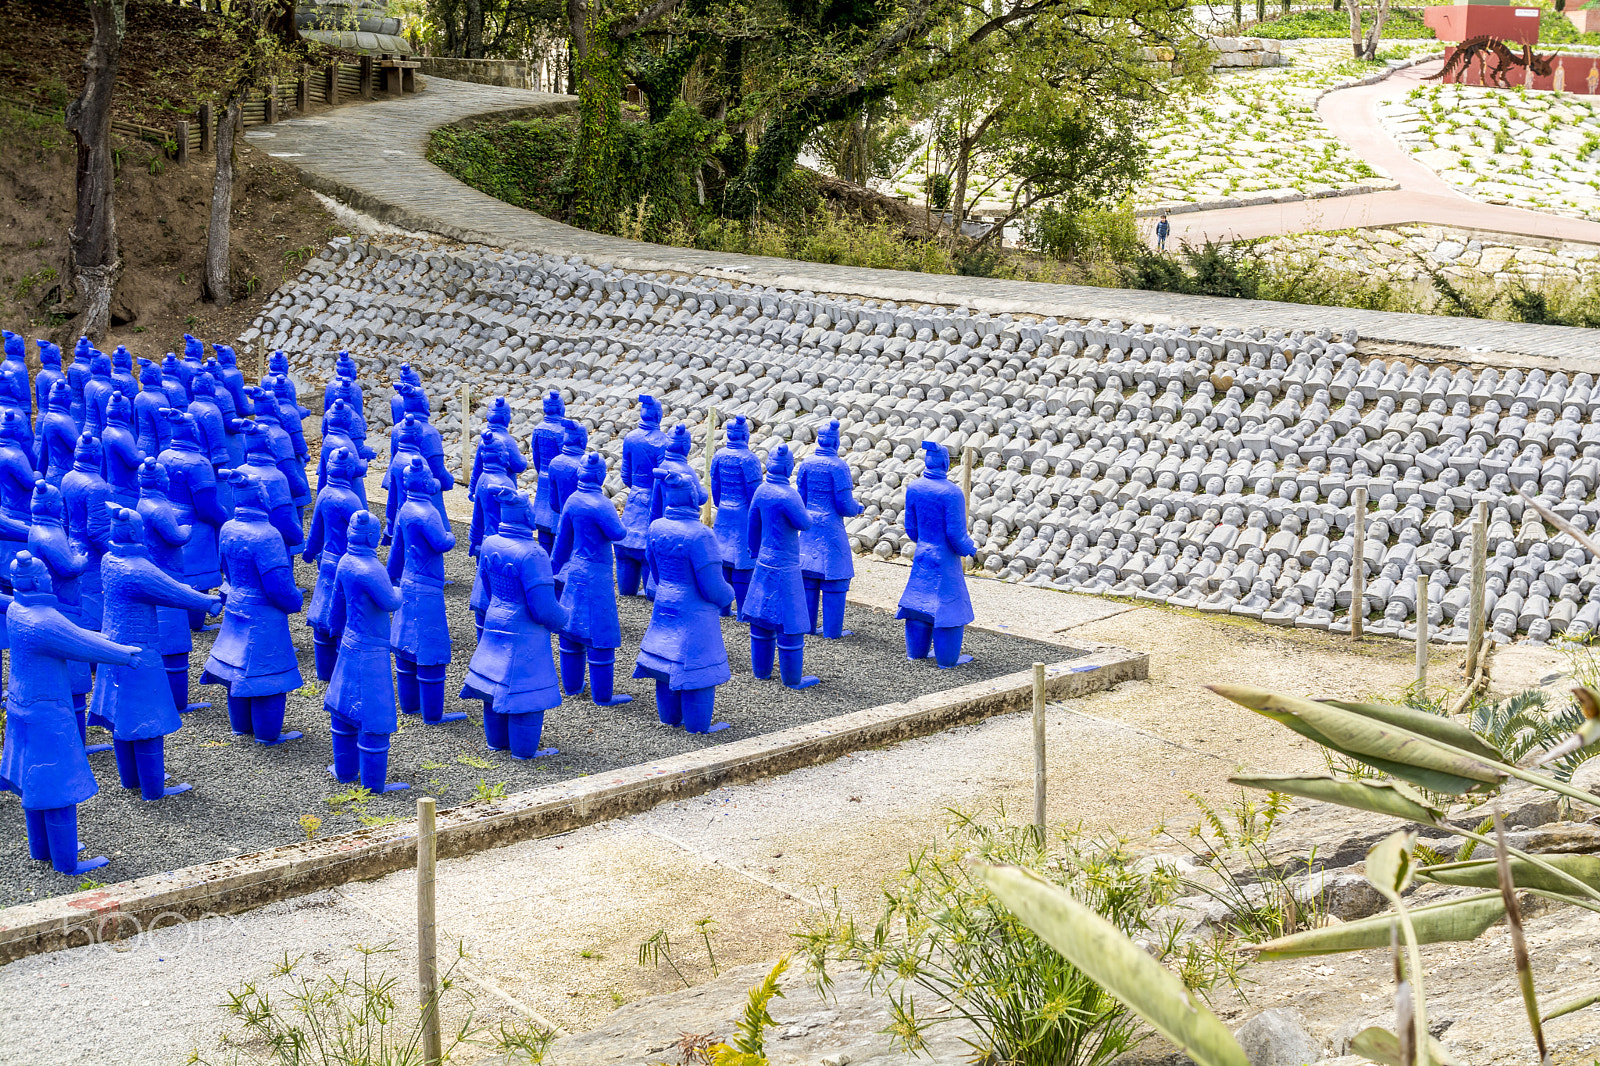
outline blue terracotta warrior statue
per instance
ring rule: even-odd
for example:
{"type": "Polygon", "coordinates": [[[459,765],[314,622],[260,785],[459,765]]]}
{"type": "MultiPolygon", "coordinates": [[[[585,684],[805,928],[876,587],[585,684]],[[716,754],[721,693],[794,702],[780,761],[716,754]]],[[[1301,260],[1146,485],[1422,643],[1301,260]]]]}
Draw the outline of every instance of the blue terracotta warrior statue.
{"type": "MultiPolygon", "coordinates": [[[[188,654],[178,654],[182,675],[174,674],[173,655],[162,655],[166,668],[148,653],[139,663],[100,669],[96,678],[92,706],[97,720],[110,722],[121,784],[125,788],[138,788],[144,800],[155,800],[190,790],[188,783],[167,788],[163,738],[181,727],[180,713],[187,708],[188,654]]],[[[145,523],[137,512],[117,507],[111,521],[111,548],[101,564],[106,601],[105,636],[112,640],[149,649],[168,639],[164,612],[183,618],[187,611],[220,611],[220,599],[194,590],[172,578],[150,553],[145,538],[145,523]]],[[[183,638],[188,639],[187,625],[179,625],[183,638]]]]}
{"type": "MultiPolygon", "coordinates": [[[[37,340],[40,369],[34,377],[33,389],[37,421],[35,425],[35,436],[38,437],[46,413],[49,408],[49,400],[56,382],[66,384],[67,378],[62,366],[62,352],[59,346],[46,340],[37,340]]],[[[70,411],[70,386],[68,392],[68,408],[70,411]]],[[[45,469],[41,463],[39,469],[45,469]]]]}
{"type": "Polygon", "coordinates": [[[615,508],[601,491],[607,469],[601,456],[588,453],[574,493],[568,497],[562,510],[551,565],[564,585],[560,602],[568,617],[560,636],[561,682],[567,695],[576,695],[583,690],[586,659],[592,699],[597,705],[612,706],[631,702],[632,696],[614,693],[614,666],[621,635],[614,585],[613,545],[623,538],[624,530],[615,508]]]}
{"type": "Polygon", "coordinates": [[[296,389],[286,373],[272,375],[266,380],[270,382],[270,400],[275,403],[279,421],[291,441],[296,458],[303,468],[309,459],[309,452],[304,433],[304,420],[311,412],[298,403],[296,389]]]}
{"type": "MultiPolygon", "coordinates": [[[[164,414],[172,427],[172,444],[157,457],[169,480],[168,497],[176,509],[178,523],[191,527],[192,532],[183,547],[179,580],[200,592],[217,588],[220,580],[220,558],[217,545],[221,527],[229,517],[222,503],[217,476],[207,455],[200,448],[197,423],[191,414],[169,408],[164,414]]],[[[205,617],[191,611],[189,618],[190,628],[196,630],[203,628],[205,617]]]]}
{"type": "Polygon", "coordinates": [[[398,424],[407,410],[404,386],[415,389],[422,393],[424,406],[429,407],[421,376],[409,363],[401,364],[399,381],[394,383],[396,392],[390,397],[391,417],[391,424],[398,424]]]}
{"type": "MultiPolygon", "coordinates": [[[[246,455],[245,435],[248,430],[250,408],[238,405],[231,390],[224,385],[220,375],[223,369],[216,359],[208,360],[206,373],[212,377],[213,389],[210,397],[220,412],[229,457],[228,466],[238,467],[245,461],[246,455]]],[[[197,377],[197,389],[202,382],[197,377]]]]}
{"type": "Polygon", "coordinates": [[[168,406],[178,410],[185,410],[190,400],[190,394],[184,378],[180,376],[181,365],[174,353],[168,352],[163,359],[161,366],[161,388],[168,398],[168,406]]]}
{"type": "Polygon", "coordinates": [[[335,405],[342,403],[349,409],[350,426],[346,432],[357,443],[361,457],[369,460],[377,455],[367,444],[368,428],[362,407],[363,399],[359,385],[353,381],[340,378],[331,383],[324,394],[325,406],[322,422],[322,433],[325,437],[329,431],[329,419],[335,405]]]}
{"type": "Polygon", "coordinates": [[[90,375],[84,386],[85,415],[80,424],[98,437],[106,424],[106,413],[110,396],[118,390],[111,379],[111,361],[109,356],[98,350],[91,350],[90,375]]]}
{"type": "Polygon", "coordinates": [[[246,384],[244,375],[237,365],[236,354],[230,346],[213,344],[213,350],[220,372],[214,371],[213,376],[217,379],[217,384],[228,392],[233,400],[235,417],[246,418],[254,412],[245,390],[246,384]]]}
{"type": "Polygon", "coordinates": [[[942,444],[922,442],[926,454],[924,475],[907,486],[903,519],[906,535],[916,542],[911,571],[897,617],[905,620],[908,659],[926,659],[931,644],[938,667],[949,668],[972,660],[961,652],[964,626],[974,619],[961,559],[974,554],[977,549],[968,533],[964,497],[960,488],[948,480],[949,454],[942,444]]]}
{"type": "Polygon", "coordinates": [[[131,354],[125,346],[119,344],[114,350],[111,357],[111,380],[113,387],[129,401],[130,405],[140,389],[140,385],[133,371],[133,360],[131,354]]]}
{"type": "Polygon", "coordinates": [[[551,390],[543,401],[543,420],[532,431],[530,445],[534,467],[538,479],[535,500],[535,521],[541,546],[548,552],[553,545],[557,514],[550,502],[549,468],[552,462],[561,451],[565,433],[564,403],[559,391],[551,390]]]}
{"type": "Polygon", "coordinates": [[[775,646],[782,682],[790,688],[801,689],[818,684],[818,678],[803,674],[804,637],[810,630],[800,566],[800,538],[812,523],[799,494],[789,482],[794,460],[786,444],[781,444],[768,455],[764,480],[753,495],[749,507],[749,546],[757,561],[739,619],[750,623],[753,672],[758,679],[771,679],[775,646]]]}
{"type": "Polygon", "coordinates": [[[326,469],[329,458],[336,449],[343,448],[348,452],[353,471],[351,487],[355,490],[362,503],[362,509],[367,509],[365,480],[370,460],[373,456],[370,450],[357,443],[352,434],[352,408],[342,401],[336,401],[324,418],[324,428],[319,458],[317,488],[319,493],[326,483],[326,469]]]}
{"type": "MultiPolygon", "coordinates": [[[[423,424],[415,415],[407,414],[391,433],[392,452],[389,466],[385,472],[386,506],[385,544],[393,539],[399,509],[408,492],[406,474],[413,459],[421,459],[427,464],[422,451],[423,441],[423,424]]],[[[443,501],[443,486],[436,478],[430,483],[435,487],[430,498],[442,521],[449,524],[443,501]]]]}
{"type": "MultiPolygon", "coordinates": [[[[492,435],[500,443],[506,471],[514,482],[528,467],[528,462],[515,438],[510,431],[511,409],[504,396],[496,396],[492,402],[488,412],[486,433],[492,435]]],[[[475,458],[474,465],[469,484],[469,496],[475,496],[477,483],[481,470],[481,450],[475,458]]]]}
{"type": "Polygon", "coordinates": [[[443,515],[442,493],[454,488],[454,478],[445,463],[442,435],[437,427],[431,423],[431,408],[426,394],[420,386],[403,382],[395,387],[400,390],[408,422],[415,421],[416,448],[426,461],[432,475],[439,484],[439,507],[443,515]]]}
{"type": "Polygon", "coordinates": [[[26,354],[26,341],[24,337],[7,331],[1,331],[4,337],[4,359],[0,363],[0,408],[15,409],[22,418],[24,425],[23,443],[30,456],[36,453],[33,431],[33,401],[25,358],[26,354]]]}
{"type": "Polygon", "coordinates": [[[76,877],[108,864],[104,856],[80,861],[77,806],[99,792],[74,716],[68,663],[98,663],[116,666],[141,665],[155,661],[153,655],[133,646],[123,645],[75,625],[59,611],[46,567],[24,550],[10,562],[10,580],[16,596],[7,610],[6,621],[11,664],[4,751],[0,753],[0,782],[20,795],[32,859],[50,862],[58,872],[76,877]]]}
{"type": "MultiPolygon", "coordinates": [[[[567,500],[577,488],[579,476],[584,464],[584,456],[588,441],[587,429],[583,424],[566,419],[561,450],[549,463],[544,472],[544,479],[550,481],[549,490],[540,497],[551,513],[549,527],[552,532],[552,545],[554,531],[559,528],[559,517],[567,500]]],[[[546,528],[540,515],[536,510],[536,523],[542,531],[546,528]]]]}
{"type": "MultiPolygon", "coordinates": [[[[64,524],[62,498],[58,489],[41,480],[36,483],[30,507],[30,524],[26,548],[33,557],[44,564],[49,572],[60,610],[74,625],[87,626],[82,611],[81,586],[90,557],[71,540],[64,524]]],[[[88,663],[77,662],[69,668],[71,690],[79,720],[80,731],[86,737],[88,695],[94,686],[88,663]]],[[[106,750],[105,744],[86,747],[90,753],[106,750]]]]}
{"type": "MultiPolygon", "coordinates": [[[[78,438],[73,467],[62,479],[61,487],[65,508],[67,531],[77,549],[89,556],[80,587],[80,612],[85,628],[102,629],[103,603],[100,567],[101,558],[110,547],[110,514],[107,506],[113,502],[110,487],[101,473],[101,454],[98,440],[86,432],[78,438]]],[[[5,498],[0,494],[0,506],[5,498]]]]}
{"type": "MultiPolygon", "coordinates": [[[[169,499],[169,479],[165,468],[153,457],[145,460],[139,475],[141,490],[137,510],[144,523],[144,543],[154,564],[173,581],[183,583],[185,550],[195,526],[182,520],[186,515],[169,499]]],[[[184,608],[165,606],[156,608],[159,633],[157,645],[167,669],[171,696],[180,714],[210,707],[209,703],[190,704],[188,697],[189,664],[192,642],[188,609],[199,611],[215,604],[209,597],[198,595],[184,608]]]]}
{"type": "Polygon", "coordinates": [[[716,510],[713,528],[722,553],[724,575],[735,590],[737,610],[742,608],[756,562],[749,542],[749,502],[761,483],[763,471],[760,458],[749,448],[749,430],[745,417],[740,415],[726,426],[727,444],[715,453],[711,470],[711,494],[716,510]]]}
{"type": "Polygon", "coordinates": [[[400,710],[407,714],[422,712],[425,724],[456,721],[466,718],[464,712],[443,713],[445,674],[451,659],[451,640],[444,604],[444,554],[455,547],[455,538],[432,501],[439,487],[422,459],[414,456],[405,472],[406,497],[397,514],[388,566],[389,577],[399,585],[403,601],[392,619],[391,647],[395,654],[400,710]]]}
{"type": "Polygon", "coordinates": [[[330,714],[334,759],[330,769],[338,781],[348,784],[356,781],[375,794],[409,788],[408,784],[387,782],[390,737],[398,727],[390,646],[391,612],[400,607],[401,597],[376,554],[383,527],[375,516],[363,509],[352,513],[342,537],[348,547],[336,566],[336,595],[346,615],[333,673],[323,701],[330,714]]]}
{"type": "Polygon", "coordinates": [[[326,483],[318,495],[302,559],[318,566],[318,573],[307,613],[306,625],[312,627],[317,677],[325,683],[332,678],[342,634],[346,624],[346,606],[338,595],[337,565],[347,549],[345,538],[352,516],[365,510],[352,484],[355,471],[355,462],[349,449],[339,448],[328,459],[326,483]]]}
{"type": "Polygon", "coordinates": [[[652,521],[663,514],[666,506],[664,487],[665,480],[671,473],[681,473],[687,478],[696,498],[696,506],[703,506],[710,497],[696,472],[688,460],[692,442],[686,425],[680,423],[675,425],[669,437],[661,459],[656,468],[651,505],[652,521]]]}
{"type": "Polygon", "coordinates": [[[633,677],[654,679],[659,719],[666,725],[682,725],[691,733],[705,733],[728,727],[726,723],[713,724],[715,687],[731,678],[720,622],[721,610],[732,602],[733,590],[723,577],[721,555],[713,532],[700,521],[697,483],[688,475],[673,473],[664,484],[665,512],[650,527],[647,561],[656,589],[651,621],[642,640],[633,677]]]}
{"type": "Polygon", "coordinates": [[[29,534],[30,507],[36,475],[29,455],[24,447],[23,423],[20,415],[14,408],[0,411],[0,572],[8,574],[11,557],[24,546],[29,534]]]}
{"type": "Polygon", "coordinates": [[[486,431],[481,437],[474,464],[477,475],[476,487],[472,494],[473,511],[469,534],[469,556],[475,558],[479,553],[483,539],[496,533],[499,523],[499,489],[516,489],[515,480],[505,467],[503,441],[486,431]]]}
{"type": "MultiPolygon", "coordinates": [[[[230,439],[236,440],[240,428],[225,425],[221,406],[218,402],[218,390],[211,372],[202,370],[192,378],[193,396],[186,410],[195,419],[197,438],[201,450],[215,470],[234,465],[236,461],[233,451],[229,446],[230,439]]],[[[240,444],[238,458],[242,460],[243,448],[240,444]]],[[[227,396],[226,391],[222,389],[222,395],[227,396]]]]}
{"type": "Polygon", "coordinates": [[[227,685],[230,722],[236,735],[253,734],[258,743],[273,745],[300,738],[301,732],[282,732],[287,693],[304,684],[291,638],[287,616],[302,609],[302,595],[295,585],[291,561],[281,533],[268,521],[267,488],[253,475],[242,470],[229,470],[226,476],[234,486],[235,516],[222,528],[219,545],[227,594],[222,625],[207,661],[201,682],[227,685]]]}
{"type": "Polygon", "coordinates": [[[195,395],[195,377],[204,370],[205,359],[204,354],[204,344],[192,336],[184,334],[184,354],[176,369],[177,376],[183,387],[186,396],[185,403],[192,402],[195,395]]]}
{"type": "Polygon", "coordinates": [[[163,384],[160,367],[149,360],[140,359],[141,390],[133,399],[134,427],[137,447],[141,455],[154,456],[166,447],[170,438],[170,426],[161,412],[171,407],[171,402],[163,384]]]}
{"type": "MultiPolygon", "coordinates": [[[[292,438],[282,423],[282,410],[271,395],[262,389],[252,386],[247,388],[247,392],[255,403],[256,420],[254,425],[265,427],[273,460],[285,478],[297,527],[303,531],[305,510],[314,500],[305,472],[305,459],[296,453],[292,438]]],[[[296,541],[288,547],[292,555],[300,550],[300,542],[296,541]]]]}
{"type": "Polygon", "coordinates": [[[622,594],[631,596],[639,592],[646,555],[656,468],[665,453],[666,437],[659,428],[662,414],[660,403],[652,395],[640,394],[640,426],[624,436],[620,476],[628,490],[622,515],[625,537],[616,547],[618,585],[622,594]]]}
{"type": "MultiPolygon", "coordinates": [[[[365,427],[364,406],[364,391],[358,380],[358,367],[347,351],[341,351],[335,362],[336,385],[340,386],[340,397],[351,405],[357,413],[358,421],[363,428],[363,436],[365,427]]],[[[331,406],[332,400],[325,394],[324,413],[331,406]]]]}
{"type": "Polygon", "coordinates": [[[550,650],[552,633],[562,630],[568,616],[555,597],[549,557],[534,538],[531,509],[524,494],[501,488],[501,531],[486,540],[478,560],[490,594],[481,632],[460,697],[483,701],[486,743],[493,750],[507,750],[514,758],[527,759],[557,751],[539,748],[545,711],[560,705],[561,695],[550,650]]]}
{"type": "Polygon", "coordinates": [[[71,395],[69,386],[59,379],[52,388],[40,417],[37,436],[38,452],[35,469],[53,484],[59,486],[62,479],[73,464],[76,445],[80,430],[70,414],[71,395]]]}
{"type": "Polygon", "coordinates": [[[817,619],[820,600],[821,616],[820,635],[831,640],[850,635],[843,627],[847,591],[854,572],[852,553],[842,519],[860,514],[863,508],[853,495],[853,478],[849,466],[839,455],[839,423],[834,421],[819,431],[815,454],[798,465],[796,487],[811,518],[811,527],[800,534],[801,569],[805,585],[811,632],[818,632],[817,619]]]}
{"type": "Polygon", "coordinates": [[[80,337],[74,348],[73,360],[66,368],[66,378],[72,393],[72,403],[70,411],[75,422],[81,427],[85,425],[86,411],[85,390],[91,376],[90,361],[93,348],[85,335],[80,337]]]}
{"type": "MultiPolygon", "coordinates": [[[[304,533],[293,498],[290,481],[274,454],[268,428],[260,421],[246,423],[246,461],[237,468],[260,486],[262,503],[272,525],[279,533],[285,545],[286,552],[298,552],[303,545],[304,533]]],[[[239,483],[233,479],[226,479],[231,486],[239,483]]]]}
{"type": "Polygon", "coordinates": [[[128,400],[119,392],[114,391],[108,398],[106,410],[107,423],[100,435],[104,464],[104,473],[118,503],[130,507],[135,505],[138,495],[138,469],[145,456],[139,449],[131,423],[131,407],[128,400]]]}

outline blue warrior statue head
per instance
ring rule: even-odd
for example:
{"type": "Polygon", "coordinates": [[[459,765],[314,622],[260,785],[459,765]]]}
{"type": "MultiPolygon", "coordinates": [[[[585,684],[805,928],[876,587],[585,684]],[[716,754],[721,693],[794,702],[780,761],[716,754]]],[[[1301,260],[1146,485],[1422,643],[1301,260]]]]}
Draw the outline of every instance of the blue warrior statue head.
{"type": "Polygon", "coordinates": [[[818,430],[816,454],[823,456],[837,456],[840,442],[839,421],[833,420],[827,425],[818,430]]]}
{"type": "Polygon", "coordinates": [[[726,425],[727,446],[736,450],[744,450],[748,448],[749,434],[748,423],[744,415],[739,415],[726,425]]]}
{"type": "Polygon", "coordinates": [[[499,535],[510,537],[514,539],[529,539],[533,537],[534,521],[531,505],[526,494],[508,486],[501,486],[494,490],[500,505],[500,523],[498,530],[499,535]]]}
{"type": "Polygon", "coordinates": [[[565,404],[558,390],[549,390],[543,401],[543,412],[546,418],[557,419],[564,417],[565,411],[565,404]]]}
{"type": "Polygon", "coordinates": [[[680,423],[674,426],[664,452],[667,459],[687,460],[691,447],[691,438],[686,425],[680,423]]]}
{"type": "Polygon", "coordinates": [[[491,403],[487,416],[487,422],[489,426],[503,429],[509,426],[511,419],[511,409],[504,396],[496,396],[491,403]]]}
{"type": "Polygon", "coordinates": [[[924,476],[936,479],[943,479],[947,476],[949,468],[948,450],[941,444],[931,441],[923,441],[921,445],[925,453],[925,467],[924,476]]]}
{"type": "Polygon", "coordinates": [[[603,484],[606,474],[606,465],[604,459],[596,453],[589,453],[585,458],[583,466],[580,470],[578,482],[579,489],[589,489],[598,490],[603,484]]]}
{"type": "Polygon", "coordinates": [[[574,420],[565,420],[562,450],[563,454],[574,456],[582,455],[587,447],[588,435],[586,427],[581,423],[574,420]]]}
{"type": "Polygon", "coordinates": [[[349,449],[341,446],[334,449],[329,455],[326,470],[329,481],[348,487],[352,482],[357,473],[357,465],[355,456],[349,449]]]}
{"type": "Polygon", "coordinates": [[[190,334],[184,334],[184,358],[185,362],[198,363],[203,362],[204,352],[204,344],[190,334]]]}
{"type": "Polygon", "coordinates": [[[638,399],[641,407],[640,422],[641,427],[647,430],[656,430],[660,426],[663,412],[660,403],[654,396],[647,394],[641,394],[638,399]]]}
{"type": "MultiPolygon", "coordinates": [[[[362,508],[352,513],[347,529],[347,551],[351,554],[359,556],[375,556],[382,531],[382,523],[370,512],[362,508]]],[[[340,453],[346,451],[339,448],[340,453]]]]}
{"type": "Polygon", "coordinates": [[[788,484],[794,465],[793,456],[787,444],[782,442],[768,454],[765,470],[765,480],[771,483],[780,484],[788,484]]]}
{"type": "Polygon", "coordinates": [[[56,601],[52,580],[48,569],[44,563],[27,550],[17,552],[11,564],[11,578],[16,600],[26,604],[54,605],[56,601]]]}

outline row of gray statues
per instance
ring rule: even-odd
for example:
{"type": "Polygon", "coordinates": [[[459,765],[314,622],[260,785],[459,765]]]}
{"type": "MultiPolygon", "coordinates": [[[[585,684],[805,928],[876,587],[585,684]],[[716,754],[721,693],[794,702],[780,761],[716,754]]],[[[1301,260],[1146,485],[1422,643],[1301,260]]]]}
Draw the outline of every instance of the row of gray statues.
{"type": "MultiPolygon", "coordinates": [[[[288,621],[304,607],[332,735],[335,778],[379,792],[408,787],[388,780],[389,744],[401,712],[435,725],[467,717],[444,711],[444,677],[454,651],[444,602],[445,555],[456,547],[442,496],[454,483],[419,375],[406,366],[395,388],[384,516],[368,510],[365,399],[354,362],[343,352],[325,397],[314,488],[301,406],[282,353],[274,353],[259,386],[247,385],[231,349],[186,338],[185,356],[133,368],[125,347],[108,357],[81,340],[68,367],[53,344],[37,341],[41,369],[29,378],[23,338],[7,332],[0,372],[0,583],[11,662],[0,786],[21,796],[31,856],[73,876],[106,864],[106,858],[79,859],[77,806],[99,790],[87,755],[112,748],[121,783],[152,802],[190,789],[167,781],[164,740],[207,703],[189,702],[191,635],[222,615],[200,682],[224,685],[232,732],[273,746],[302,736],[284,729],[287,694],[304,684],[288,621]],[[318,567],[309,603],[294,583],[294,555],[318,567]],[[112,745],[89,745],[89,724],[110,730],[112,745]]],[[[460,698],[482,701],[487,745],[521,759],[539,756],[545,712],[586,687],[599,706],[630,702],[614,688],[615,655],[622,643],[617,594],[650,596],[654,604],[632,676],[653,680],[659,721],[697,733],[715,732],[714,690],[731,679],[720,619],[732,614],[749,624],[753,673],[801,690],[819,682],[803,672],[805,636],[843,639],[845,597],[854,569],[843,520],[860,512],[834,422],[798,469],[784,444],[763,459],[751,450],[743,417],[730,423],[705,485],[690,464],[687,427],[664,432],[656,399],[640,396],[640,426],[625,437],[619,475],[629,491],[621,515],[602,490],[607,468],[552,391],[526,456],[509,430],[510,406],[494,401],[469,474],[469,552],[477,561],[471,600],[478,635],[460,698]],[[516,487],[525,471],[537,480],[532,498],[516,487]],[[716,510],[710,529],[700,519],[708,500],[716,510]]],[[[905,527],[919,545],[901,607],[908,657],[956,667],[972,612],[961,559],[972,554],[962,491],[948,480],[949,454],[929,443],[925,476],[907,489],[905,527]]]]}

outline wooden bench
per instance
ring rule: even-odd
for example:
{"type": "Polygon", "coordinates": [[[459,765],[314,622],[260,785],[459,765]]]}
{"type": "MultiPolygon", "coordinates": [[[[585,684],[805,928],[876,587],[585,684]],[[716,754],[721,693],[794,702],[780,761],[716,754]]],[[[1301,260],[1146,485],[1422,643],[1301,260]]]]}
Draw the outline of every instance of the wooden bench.
{"type": "Polygon", "coordinates": [[[399,94],[406,92],[416,93],[416,70],[420,68],[420,62],[401,58],[388,54],[381,56],[377,64],[383,73],[383,90],[388,93],[399,94]]]}

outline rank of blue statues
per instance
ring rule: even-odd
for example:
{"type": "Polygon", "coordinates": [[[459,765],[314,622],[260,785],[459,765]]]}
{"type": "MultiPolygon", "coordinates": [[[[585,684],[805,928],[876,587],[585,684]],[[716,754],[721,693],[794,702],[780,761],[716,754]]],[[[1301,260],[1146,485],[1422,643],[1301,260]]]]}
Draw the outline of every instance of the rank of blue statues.
{"type": "MultiPolygon", "coordinates": [[[[394,384],[386,506],[380,516],[368,510],[366,398],[353,361],[342,352],[325,395],[313,480],[301,406],[282,353],[274,354],[259,385],[248,385],[231,349],[186,337],[183,357],[137,361],[121,346],[109,357],[81,339],[64,368],[60,348],[37,341],[40,368],[29,378],[23,338],[6,331],[0,373],[0,598],[11,665],[0,786],[21,796],[31,856],[75,875],[107,862],[79,857],[77,806],[99,790],[87,756],[112,748],[120,784],[155,802],[190,789],[167,775],[165,739],[208,704],[189,701],[192,632],[217,629],[200,681],[223,686],[231,731],[272,747],[302,736],[285,728],[286,695],[303,684],[290,618],[304,609],[329,720],[335,779],[379,792],[409,787],[388,781],[390,739],[403,712],[434,726],[466,718],[443,707],[453,643],[445,611],[445,555],[457,547],[442,497],[454,484],[420,376],[408,365],[394,384]],[[295,584],[294,555],[316,568],[308,598],[295,584]],[[112,745],[87,745],[89,724],[110,730],[112,745]]],[[[505,399],[493,401],[466,486],[472,509],[467,551],[477,564],[470,598],[477,638],[458,697],[481,702],[487,746],[521,760],[540,756],[545,714],[586,689],[597,706],[623,706],[633,698],[614,689],[621,637],[617,595],[647,595],[654,603],[631,676],[653,680],[659,722],[695,733],[715,733],[715,689],[732,678],[721,617],[748,623],[754,676],[803,690],[820,682],[804,672],[805,638],[844,639],[845,593],[855,572],[843,520],[860,513],[835,421],[819,431],[815,453],[797,465],[786,444],[758,456],[743,416],[729,423],[705,485],[691,463],[688,428],[661,429],[661,404],[641,395],[639,427],[625,436],[619,474],[628,494],[621,514],[604,493],[607,467],[552,390],[525,455],[512,433],[505,399]],[[709,528],[700,515],[709,499],[716,513],[709,528]]],[[[957,666],[970,609],[961,557],[973,554],[961,491],[948,480],[948,454],[929,442],[924,476],[907,487],[904,522],[917,547],[901,608],[908,657],[957,666]]]]}

